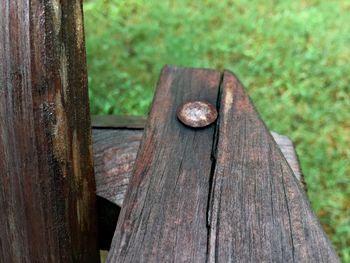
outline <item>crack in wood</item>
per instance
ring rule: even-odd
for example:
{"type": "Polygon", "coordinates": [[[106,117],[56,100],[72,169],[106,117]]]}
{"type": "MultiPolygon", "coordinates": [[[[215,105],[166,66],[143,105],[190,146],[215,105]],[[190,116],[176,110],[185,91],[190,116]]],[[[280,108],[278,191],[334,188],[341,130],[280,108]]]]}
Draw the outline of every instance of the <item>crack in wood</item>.
{"type": "Polygon", "coordinates": [[[159,261],[194,262],[242,262],[251,261],[304,262],[305,260],[318,261],[339,262],[309,206],[306,197],[273,138],[260,118],[239,80],[229,71],[222,73],[206,70],[184,69],[166,66],[161,75],[151,111],[135,165],[133,176],[130,182],[107,262],[159,261]],[[208,97],[212,104],[214,99],[220,114],[216,124],[204,129],[193,129],[183,126],[176,118],[176,108],[188,100],[197,99],[199,95],[208,97]],[[301,214],[300,223],[294,221],[297,213],[301,214]]]}
{"type": "Polygon", "coordinates": [[[308,201],[295,176],[273,138],[260,118],[239,80],[231,72],[225,71],[223,81],[221,85],[222,89],[221,107],[219,108],[218,133],[219,134],[213,179],[211,193],[213,199],[209,214],[209,240],[207,256],[207,262],[214,262],[221,261],[225,262],[266,261],[291,262],[319,261],[340,262],[309,206],[308,201]],[[266,189],[271,183],[270,178],[274,178],[274,189],[270,197],[266,189]],[[302,224],[300,228],[295,220],[297,214],[302,224]],[[273,210],[273,218],[269,212],[273,210]],[[297,240],[297,247],[294,234],[297,240]],[[279,252],[276,248],[280,248],[279,252]]]}

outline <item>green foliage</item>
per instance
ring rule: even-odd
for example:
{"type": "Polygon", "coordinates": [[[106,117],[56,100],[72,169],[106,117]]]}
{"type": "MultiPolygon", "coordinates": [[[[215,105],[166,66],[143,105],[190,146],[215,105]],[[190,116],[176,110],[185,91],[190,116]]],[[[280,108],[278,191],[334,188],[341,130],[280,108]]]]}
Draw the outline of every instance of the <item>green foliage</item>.
{"type": "Polygon", "coordinates": [[[232,70],[241,78],[260,113],[270,129],[289,136],[295,142],[307,183],[310,200],[322,223],[343,261],[350,262],[350,76],[350,2],[313,0],[295,1],[267,1],[249,0],[239,1],[221,0],[167,0],[163,1],[147,0],[91,0],[85,2],[85,14],[91,106],[93,114],[147,114],[159,73],[164,64],[173,64],[193,67],[224,68],[232,70]]]}

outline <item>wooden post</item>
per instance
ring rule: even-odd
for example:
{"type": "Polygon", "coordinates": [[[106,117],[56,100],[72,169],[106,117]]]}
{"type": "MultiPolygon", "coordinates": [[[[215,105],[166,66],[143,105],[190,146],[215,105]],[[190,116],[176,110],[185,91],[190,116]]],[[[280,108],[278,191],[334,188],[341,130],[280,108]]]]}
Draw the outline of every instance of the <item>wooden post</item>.
{"type": "Polygon", "coordinates": [[[98,254],[96,242],[96,205],[91,146],[91,136],[87,86],[86,62],[84,40],[82,5],[82,0],[67,1],[49,0],[1,0],[0,5],[0,228],[0,262],[98,262],[98,254]]]}

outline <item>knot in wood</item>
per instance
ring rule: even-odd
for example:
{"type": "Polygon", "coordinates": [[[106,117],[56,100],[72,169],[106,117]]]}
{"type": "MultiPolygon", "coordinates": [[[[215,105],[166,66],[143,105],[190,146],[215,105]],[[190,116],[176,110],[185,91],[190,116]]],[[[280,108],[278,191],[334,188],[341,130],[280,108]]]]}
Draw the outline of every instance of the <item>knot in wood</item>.
{"type": "Polygon", "coordinates": [[[211,104],[207,102],[203,101],[189,101],[180,106],[177,111],[177,116],[180,121],[184,124],[191,127],[198,128],[207,126],[213,123],[217,118],[218,114],[216,108],[211,104]]]}

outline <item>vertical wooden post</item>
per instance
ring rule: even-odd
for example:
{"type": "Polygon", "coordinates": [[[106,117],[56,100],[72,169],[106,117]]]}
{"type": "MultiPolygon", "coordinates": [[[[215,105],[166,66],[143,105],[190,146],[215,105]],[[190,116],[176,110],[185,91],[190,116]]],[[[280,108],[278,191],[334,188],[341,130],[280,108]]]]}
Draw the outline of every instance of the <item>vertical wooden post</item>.
{"type": "Polygon", "coordinates": [[[87,84],[86,61],[84,43],[82,0],[1,0],[0,5],[0,262],[97,262],[95,194],[91,146],[91,136],[87,84]]]}

